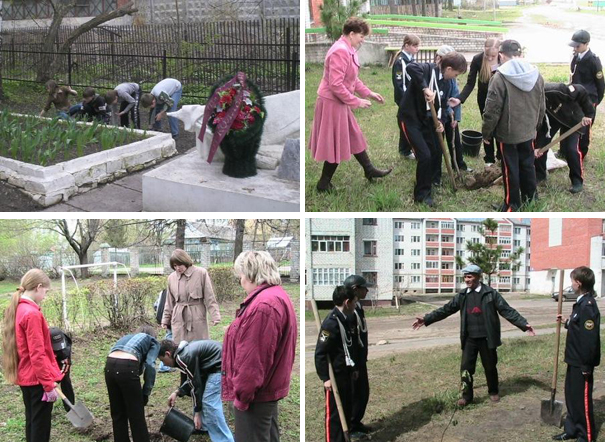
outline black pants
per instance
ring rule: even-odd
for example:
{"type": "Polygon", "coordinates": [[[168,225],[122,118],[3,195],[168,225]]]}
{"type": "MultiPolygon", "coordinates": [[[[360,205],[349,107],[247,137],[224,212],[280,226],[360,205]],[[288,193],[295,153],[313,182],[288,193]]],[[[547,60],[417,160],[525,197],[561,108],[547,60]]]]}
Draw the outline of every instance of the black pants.
{"type": "Polygon", "coordinates": [[[455,172],[456,168],[454,164],[455,161],[457,165],[460,170],[466,170],[467,166],[464,161],[463,156],[461,140],[458,123],[454,129],[451,125],[451,119],[444,124],[445,133],[452,166],[452,168],[455,172]]]}
{"type": "Polygon", "coordinates": [[[130,442],[128,427],[129,423],[133,442],[149,442],[149,435],[145,418],[142,392],[139,375],[139,361],[112,358],[108,357],[105,368],[105,379],[109,396],[110,410],[113,426],[114,442],[130,442]]]}
{"type": "Polygon", "coordinates": [[[26,442],[49,442],[51,430],[51,418],[53,406],[53,402],[45,402],[41,401],[44,391],[41,385],[21,387],[25,409],[25,420],[26,442]]]}
{"type": "MultiPolygon", "coordinates": [[[[586,133],[582,135],[578,132],[571,135],[560,143],[560,152],[568,163],[569,171],[569,175],[572,185],[583,183],[583,157],[580,147],[582,138],[589,136],[586,128],[586,133]]],[[[550,121],[551,129],[549,138],[546,137],[546,131],[543,127],[539,132],[536,141],[535,148],[540,148],[546,146],[549,142],[553,140],[557,133],[563,133],[571,128],[559,124],[556,120],[550,121]]],[[[536,178],[539,182],[547,178],[547,154],[545,153],[539,158],[535,159],[536,178]]]]}
{"type": "Polygon", "coordinates": [[[534,165],[535,156],[534,155],[533,140],[529,140],[525,142],[517,144],[506,144],[499,142],[499,149],[503,158],[502,166],[504,193],[504,204],[506,211],[517,211],[523,203],[530,201],[535,197],[537,184],[536,181],[536,173],[534,165]]]}
{"type": "MultiPolygon", "coordinates": [[[[495,140],[492,136],[491,144],[483,143],[485,154],[484,159],[485,163],[495,163],[495,152],[498,159],[501,159],[501,155],[500,151],[495,151],[495,140]]],[[[480,112],[481,117],[483,120],[483,116],[485,107],[485,101],[480,101],[478,97],[478,104],[480,112]]]]}
{"type": "Polygon", "coordinates": [[[239,441],[260,442],[279,442],[280,439],[278,421],[278,401],[273,401],[269,402],[251,402],[247,411],[241,411],[234,407],[235,423],[235,440],[239,441]]]}
{"type": "Polygon", "coordinates": [[[399,130],[399,139],[398,148],[399,154],[406,156],[410,155],[412,152],[410,145],[406,137],[400,124],[399,123],[399,118],[397,119],[397,123],[399,130]]]}
{"type": "Polygon", "coordinates": [[[441,165],[442,155],[440,151],[433,126],[432,120],[427,119],[424,124],[417,121],[400,121],[400,125],[415,155],[417,163],[416,176],[416,182],[414,190],[414,201],[421,202],[425,200],[431,196],[432,184],[439,184],[441,181],[441,165]]]}
{"type": "MultiPolygon", "coordinates": [[[[120,126],[125,127],[129,127],[129,114],[132,121],[136,129],[140,129],[140,115],[139,108],[141,92],[140,86],[135,93],[133,97],[135,100],[135,105],[130,109],[129,113],[120,116],[120,126]]],[[[123,112],[124,110],[129,104],[127,101],[122,101],[120,107],[120,112],[123,112]]]]}
{"type": "Polygon", "coordinates": [[[359,374],[357,380],[352,382],[352,401],[353,399],[352,407],[351,430],[354,431],[362,422],[369,399],[370,388],[369,385],[367,363],[364,362],[357,365],[358,372],[359,374]]]}
{"type": "Polygon", "coordinates": [[[467,386],[463,390],[462,397],[470,403],[473,399],[473,379],[475,372],[478,353],[481,357],[481,361],[485,372],[488,389],[488,393],[491,395],[499,394],[497,364],[498,360],[497,355],[497,349],[488,349],[487,338],[472,338],[468,337],[465,342],[461,363],[461,372],[462,384],[467,386]]]}
{"type": "Polygon", "coordinates": [[[580,442],[591,442],[596,440],[596,430],[594,420],[594,415],[592,394],[593,388],[593,374],[584,376],[580,367],[568,366],[566,374],[565,385],[565,398],[567,410],[567,416],[564,422],[564,428],[565,432],[580,442]]]}
{"type": "MultiPolygon", "coordinates": [[[[60,383],[60,387],[62,391],[67,398],[71,403],[75,405],[75,396],[72,384],[70,377],[70,372],[68,371],[64,376],[60,383]]],[[[66,412],[69,412],[71,410],[67,404],[63,403],[66,412]]]]}
{"type": "Polygon", "coordinates": [[[586,156],[590,145],[591,130],[594,125],[594,123],[596,119],[596,113],[597,109],[596,104],[593,104],[595,111],[595,115],[592,120],[592,124],[588,129],[586,135],[585,135],[580,138],[580,143],[579,148],[583,158],[586,156]]]}
{"type": "MultiPolygon", "coordinates": [[[[325,418],[326,438],[326,442],[344,442],[345,439],[333,391],[325,390],[326,402],[325,418]]],[[[352,407],[351,395],[352,389],[352,382],[350,373],[336,375],[336,381],[344,412],[348,427],[350,430],[352,407]]]]}

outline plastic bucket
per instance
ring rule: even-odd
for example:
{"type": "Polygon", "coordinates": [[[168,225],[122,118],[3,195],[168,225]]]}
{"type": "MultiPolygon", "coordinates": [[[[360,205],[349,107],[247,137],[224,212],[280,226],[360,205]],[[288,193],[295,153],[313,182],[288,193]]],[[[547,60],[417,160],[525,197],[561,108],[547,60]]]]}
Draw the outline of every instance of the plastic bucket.
{"type": "Polygon", "coordinates": [[[187,442],[191,436],[194,430],[194,423],[191,418],[175,408],[171,408],[167,413],[160,429],[161,433],[171,437],[180,442],[187,442]]]}
{"type": "Polygon", "coordinates": [[[483,141],[482,133],[477,131],[471,130],[463,130],[461,133],[462,146],[463,148],[463,153],[474,157],[478,156],[482,145],[482,139],[483,141]]]}

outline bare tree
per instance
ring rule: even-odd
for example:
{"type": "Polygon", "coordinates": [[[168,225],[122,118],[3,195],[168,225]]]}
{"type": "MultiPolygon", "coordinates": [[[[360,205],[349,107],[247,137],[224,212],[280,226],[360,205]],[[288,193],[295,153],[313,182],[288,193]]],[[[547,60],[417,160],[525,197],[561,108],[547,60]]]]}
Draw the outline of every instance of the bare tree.
{"type": "MultiPolygon", "coordinates": [[[[43,56],[41,61],[38,66],[37,81],[44,82],[53,77],[56,70],[56,60],[54,49],[61,25],[63,20],[70,10],[75,7],[75,0],[46,0],[50,4],[53,11],[53,16],[51,24],[46,34],[42,47],[43,56]]],[[[59,48],[58,52],[63,53],[67,52],[75,41],[83,34],[111,20],[138,12],[138,9],[133,7],[134,3],[132,0],[113,11],[103,13],[82,24],[73,31],[59,48]]]]}
{"type": "Polygon", "coordinates": [[[183,219],[177,219],[176,221],[175,244],[176,248],[185,250],[185,233],[187,222],[187,220],[183,219]]]}

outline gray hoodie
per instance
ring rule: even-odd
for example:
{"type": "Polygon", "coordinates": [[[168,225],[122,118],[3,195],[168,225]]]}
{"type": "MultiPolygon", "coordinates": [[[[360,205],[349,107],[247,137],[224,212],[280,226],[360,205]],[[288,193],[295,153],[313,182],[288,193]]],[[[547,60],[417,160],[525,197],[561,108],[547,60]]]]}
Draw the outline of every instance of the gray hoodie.
{"type": "Polygon", "coordinates": [[[506,144],[518,144],[535,138],[537,130],[544,117],[545,109],[544,80],[536,67],[521,59],[513,59],[502,64],[491,79],[489,84],[483,121],[482,132],[484,139],[489,139],[494,135],[497,141],[506,144]]]}

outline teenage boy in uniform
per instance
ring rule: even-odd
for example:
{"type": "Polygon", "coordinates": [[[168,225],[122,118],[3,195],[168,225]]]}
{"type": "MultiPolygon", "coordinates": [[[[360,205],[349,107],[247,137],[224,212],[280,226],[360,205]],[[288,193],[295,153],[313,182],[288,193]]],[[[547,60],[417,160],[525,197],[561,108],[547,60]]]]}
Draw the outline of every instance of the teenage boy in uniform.
{"type": "Polygon", "coordinates": [[[428,326],[460,311],[460,334],[462,347],[461,376],[462,397],[457,402],[458,406],[463,407],[473,402],[473,377],[475,372],[477,357],[480,354],[486,377],[489,395],[492,402],[500,401],[497,365],[497,347],[501,345],[501,331],[499,314],[523,331],[528,331],[531,337],[535,335],[532,326],[528,324],[525,318],[509,305],[499,292],[480,282],[482,271],[479,266],[471,264],[462,269],[467,288],[458,293],[452,300],[442,307],[433,311],[422,317],[417,317],[412,329],[416,330],[423,326],[428,326]]]}
{"type": "MultiPolygon", "coordinates": [[[[579,442],[592,442],[597,440],[592,397],[594,368],[600,364],[600,313],[594,295],[595,276],[593,271],[588,267],[582,266],[573,270],[570,276],[573,290],[578,297],[572,309],[571,315],[566,321],[564,326],[568,331],[566,340],[565,361],[568,365],[565,382],[565,394],[567,414],[564,424],[564,432],[551,438],[558,441],[575,439],[579,442]]],[[[562,315],[557,315],[557,321],[562,322],[562,315]]]]}
{"type": "Polygon", "coordinates": [[[490,144],[494,135],[502,157],[502,166],[504,193],[504,203],[497,208],[501,211],[510,212],[519,210],[522,204],[535,199],[537,184],[534,163],[534,151],[533,146],[537,131],[543,121],[545,112],[544,81],[537,68],[520,58],[522,54],[521,46],[516,40],[505,40],[500,47],[500,56],[503,63],[490,80],[483,119],[482,132],[484,143],[490,144]]]}
{"type": "Polygon", "coordinates": [[[586,136],[588,131],[587,126],[591,125],[595,110],[584,87],[578,84],[567,85],[562,83],[545,83],[546,110],[545,119],[538,132],[535,147],[536,158],[535,164],[537,183],[547,179],[547,153],[538,156],[538,150],[554,139],[556,132],[564,133],[581,121],[584,126],[560,142],[560,149],[569,167],[569,175],[572,186],[569,191],[573,194],[583,191],[583,157],[580,150],[581,137],[586,136]]]}
{"type": "MultiPolygon", "coordinates": [[[[595,109],[595,114],[592,119],[593,124],[596,117],[596,108],[603,99],[605,88],[605,81],[603,77],[602,65],[599,58],[588,48],[590,40],[590,34],[584,30],[579,30],[573,34],[572,40],[569,44],[573,49],[574,56],[571,62],[571,84],[581,84],[586,88],[595,109]]],[[[590,128],[587,134],[581,137],[580,142],[580,150],[584,158],[587,154],[590,142],[590,128]]]]}
{"type": "Polygon", "coordinates": [[[358,345],[357,358],[354,362],[358,373],[357,379],[353,380],[352,390],[353,400],[352,408],[351,429],[351,433],[360,433],[367,434],[373,430],[362,423],[369,399],[370,390],[369,385],[367,364],[368,354],[368,332],[365,317],[365,313],[360,301],[364,300],[367,296],[369,283],[361,275],[351,275],[345,279],[343,283],[346,290],[352,292],[358,299],[353,313],[347,317],[351,329],[354,330],[354,340],[356,340],[358,345]]]}
{"type": "MultiPolygon", "coordinates": [[[[440,185],[441,179],[441,160],[442,154],[437,140],[429,103],[434,101],[435,109],[440,119],[445,119],[447,104],[445,98],[449,96],[450,81],[466,71],[467,64],[463,55],[456,52],[451,52],[443,56],[439,65],[432,63],[410,63],[407,67],[407,72],[410,76],[410,82],[399,105],[399,123],[405,136],[413,151],[417,160],[416,179],[414,191],[414,202],[426,203],[429,207],[433,206],[432,193],[432,185],[440,185]]],[[[441,121],[437,130],[440,134],[445,130],[441,121]]]]}
{"type": "Polygon", "coordinates": [[[325,423],[326,433],[326,440],[330,442],[344,442],[345,438],[330,380],[328,365],[328,356],[332,365],[345,417],[349,428],[351,423],[352,405],[352,383],[358,376],[354,361],[357,357],[358,345],[354,338],[354,334],[347,320],[347,315],[353,314],[358,297],[351,290],[347,291],[344,286],[338,286],[334,291],[333,296],[334,308],[322,323],[315,351],[315,361],[316,371],[319,377],[323,381],[326,397],[325,423]]]}

